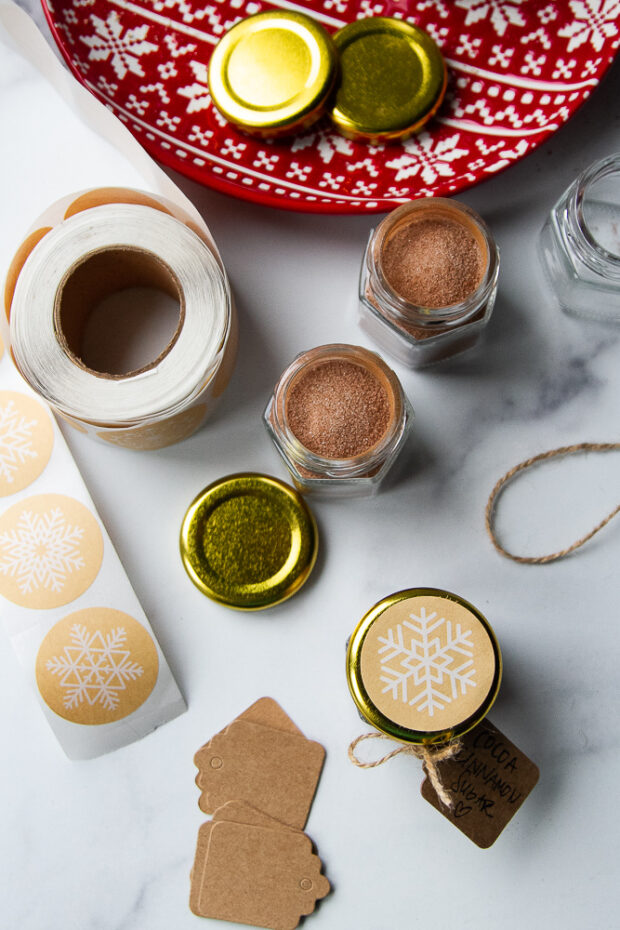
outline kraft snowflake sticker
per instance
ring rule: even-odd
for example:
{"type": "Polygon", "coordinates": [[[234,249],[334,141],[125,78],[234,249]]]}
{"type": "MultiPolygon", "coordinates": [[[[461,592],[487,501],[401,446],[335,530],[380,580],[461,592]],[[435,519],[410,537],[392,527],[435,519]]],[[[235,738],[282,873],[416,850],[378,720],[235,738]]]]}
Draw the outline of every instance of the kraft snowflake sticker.
{"type": "Polygon", "coordinates": [[[53,444],[53,430],[50,415],[38,401],[20,392],[0,391],[0,497],[11,495],[30,485],[44,470],[49,460],[53,444]]]}
{"type": "Polygon", "coordinates": [[[92,583],[100,569],[103,553],[103,538],[95,517],[84,505],[72,498],[57,494],[45,494],[24,499],[7,510],[0,519],[0,594],[18,605],[31,608],[51,608],[67,604],[83,593],[92,583]]]}
{"type": "Polygon", "coordinates": [[[61,717],[75,723],[90,725],[100,725],[122,719],[142,705],[151,693],[157,679],[159,661],[153,639],[144,627],[128,614],[114,609],[100,607],[80,610],[65,617],[51,629],[42,642],[36,659],[36,677],[39,690],[47,705],[61,717]]]}
{"type": "Polygon", "coordinates": [[[421,732],[443,731],[462,723],[474,714],[487,698],[496,673],[495,651],[489,634],[479,619],[462,604],[438,596],[420,595],[395,604],[385,610],[376,620],[364,643],[362,654],[362,676],[371,701],[389,719],[402,726],[421,732]]]}

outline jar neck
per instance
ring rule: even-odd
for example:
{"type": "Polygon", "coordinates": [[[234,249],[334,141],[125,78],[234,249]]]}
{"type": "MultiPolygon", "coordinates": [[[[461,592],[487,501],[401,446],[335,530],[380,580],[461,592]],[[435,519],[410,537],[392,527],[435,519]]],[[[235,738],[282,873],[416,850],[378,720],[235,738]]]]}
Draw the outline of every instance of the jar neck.
{"type": "Polygon", "coordinates": [[[407,421],[407,403],[401,386],[396,376],[375,353],[359,347],[344,345],[330,345],[311,350],[297,357],[283,373],[275,389],[271,406],[270,417],[275,436],[288,458],[298,466],[320,477],[350,478],[368,475],[380,467],[400,441],[407,421]],[[389,397],[391,414],[386,431],[376,444],[357,455],[345,458],[329,458],[315,453],[302,444],[291,429],[287,414],[290,391],[301,373],[319,364],[336,360],[350,362],[368,370],[381,382],[389,397]]]}
{"type": "Polygon", "coordinates": [[[598,240],[588,223],[586,212],[589,206],[596,201],[595,185],[616,174],[617,187],[620,191],[620,155],[613,155],[594,164],[578,177],[565,196],[563,210],[560,215],[563,222],[562,233],[570,254],[596,275],[620,281],[620,255],[609,251],[598,240]]]}

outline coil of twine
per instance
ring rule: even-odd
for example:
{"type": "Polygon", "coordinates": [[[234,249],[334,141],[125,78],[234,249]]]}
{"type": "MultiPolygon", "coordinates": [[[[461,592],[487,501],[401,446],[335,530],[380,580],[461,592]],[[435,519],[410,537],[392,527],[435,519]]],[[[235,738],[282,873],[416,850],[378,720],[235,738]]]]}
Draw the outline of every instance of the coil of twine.
{"type": "Polygon", "coordinates": [[[620,511],[620,504],[616,507],[590,531],[565,548],[550,554],[541,556],[519,556],[506,549],[498,540],[494,525],[498,499],[509,483],[520,473],[539,463],[553,458],[585,452],[604,452],[620,450],[620,443],[597,443],[585,442],[556,448],[529,458],[515,466],[497,481],[490,495],[486,506],[485,517],[486,530],[496,550],[504,556],[518,563],[533,564],[544,564],[563,558],[582,546],[608,524],[620,511]]]}

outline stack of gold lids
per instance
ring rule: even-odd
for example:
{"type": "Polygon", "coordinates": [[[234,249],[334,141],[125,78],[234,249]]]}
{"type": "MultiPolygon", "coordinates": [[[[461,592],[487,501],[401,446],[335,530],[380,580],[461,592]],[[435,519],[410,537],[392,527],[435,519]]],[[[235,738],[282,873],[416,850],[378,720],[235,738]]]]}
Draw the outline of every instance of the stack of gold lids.
{"type": "Polygon", "coordinates": [[[415,132],[438,110],[445,92],[447,79],[446,63],[433,39],[420,28],[395,18],[373,17],[352,22],[331,37],[319,23],[303,13],[279,10],[260,13],[238,22],[219,42],[209,63],[209,87],[214,104],[229,121],[244,131],[266,137],[289,135],[306,128],[328,111],[337,129],[350,138],[377,141],[402,139],[415,132]]]}

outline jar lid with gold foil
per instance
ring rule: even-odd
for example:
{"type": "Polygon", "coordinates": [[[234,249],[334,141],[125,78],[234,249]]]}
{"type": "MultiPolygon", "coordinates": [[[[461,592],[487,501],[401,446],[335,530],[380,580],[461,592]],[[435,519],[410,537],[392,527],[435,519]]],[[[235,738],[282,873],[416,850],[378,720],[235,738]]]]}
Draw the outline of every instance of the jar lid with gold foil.
{"type": "Polygon", "coordinates": [[[272,477],[253,473],[241,473],[226,477],[210,485],[198,495],[187,510],[182,526],[180,540],[181,555],[186,570],[194,584],[210,598],[228,606],[244,610],[257,610],[275,605],[293,595],[306,581],[316,561],[318,536],[315,520],[304,500],[292,487],[272,477]]]}
{"type": "Polygon", "coordinates": [[[402,139],[420,129],[435,113],[443,100],[447,83],[447,70],[442,54],[434,41],[424,30],[398,19],[387,17],[370,17],[353,22],[335,34],[334,39],[340,58],[341,77],[330,116],[342,133],[356,140],[383,141],[402,139]]]}
{"type": "Polygon", "coordinates": [[[284,135],[305,128],[322,115],[337,72],[337,58],[332,38],[321,25],[305,14],[289,11],[267,11],[244,19],[227,32],[217,45],[210,60],[208,74],[209,89],[215,106],[229,121],[245,131],[266,136],[284,135]]]}
{"type": "Polygon", "coordinates": [[[402,591],[385,598],[369,610],[359,623],[349,642],[347,653],[347,679],[352,696],[362,716],[380,731],[403,742],[416,743],[446,742],[462,735],[475,726],[485,717],[497,695],[501,678],[501,653],[493,631],[484,616],[473,606],[458,596],[439,589],[417,588],[402,591]]]}

